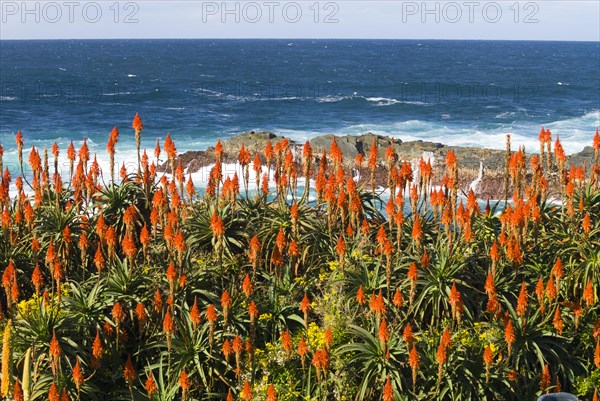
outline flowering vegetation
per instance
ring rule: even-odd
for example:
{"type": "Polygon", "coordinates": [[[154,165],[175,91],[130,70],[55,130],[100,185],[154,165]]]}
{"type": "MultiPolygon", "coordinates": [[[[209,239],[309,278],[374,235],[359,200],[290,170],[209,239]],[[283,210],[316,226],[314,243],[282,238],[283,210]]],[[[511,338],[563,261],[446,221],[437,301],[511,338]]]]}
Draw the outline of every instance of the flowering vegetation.
{"type": "Polygon", "coordinates": [[[567,390],[596,401],[600,382],[600,324],[598,294],[600,283],[600,135],[593,137],[594,160],[591,166],[568,166],[560,141],[542,129],[539,156],[507,148],[505,188],[511,188],[512,201],[503,206],[481,206],[472,190],[464,195],[458,186],[459,162],[451,151],[447,154],[440,186],[433,186],[434,172],[428,159],[414,165],[399,160],[391,145],[384,158],[388,175],[389,200],[376,191],[372,176],[380,161],[375,145],[352,161],[345,161],[334,139],[330,151],[316,156],[307,142],[301,155],[294,155],[285,139],[253,155],[244,146],[238,153],[244,176],[223,177],[221,142],[215,147],[215,161],[205,193],[199,197],[190,175],[185,174],[170,135],[156,146],[153,157],[140,149],[143,122],[137,114],[133,122],[138,158],[135,172],[121,168],[116,182],[114,156],[120,133],[114,128],[107,141],[111,171],[103,173],[84,142],[78,153],[72,144],[66,151],[70,170],[58,172],[59,148],[29,150],[30,174],[24,175],[24,139],[19,131],[16,138],[21,175],[15,177],[5,168],[0,187],[1,222],[0,239],[2,360],[0,395],[17,401],[114,400],[533,400],[538,394],[567,390]],[[315,180],[316,201],[297,185],[301,177],[315,180]],[[365,187],[357,186],[351,174],[352,166],[371,175],[365,187]],[[548,187],[559,188],[559,196],[549,200],[548,187]],[[158,168],[160,157],[166,153],[166,164],[158,168]],[[257,188],[249,190],[251,176],[257,188]]]}

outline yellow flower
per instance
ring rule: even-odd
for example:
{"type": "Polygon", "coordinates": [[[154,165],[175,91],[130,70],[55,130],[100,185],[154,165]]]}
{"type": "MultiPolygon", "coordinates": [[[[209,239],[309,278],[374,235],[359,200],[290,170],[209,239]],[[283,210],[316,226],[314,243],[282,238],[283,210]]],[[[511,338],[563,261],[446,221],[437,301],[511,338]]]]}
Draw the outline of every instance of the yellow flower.
{"type": "Polygon", "coordinates": [[[264,313],[259,316],[259,321],[271,320],[270,319],[272,318],[272,314],[268,313],[264,313]]]}

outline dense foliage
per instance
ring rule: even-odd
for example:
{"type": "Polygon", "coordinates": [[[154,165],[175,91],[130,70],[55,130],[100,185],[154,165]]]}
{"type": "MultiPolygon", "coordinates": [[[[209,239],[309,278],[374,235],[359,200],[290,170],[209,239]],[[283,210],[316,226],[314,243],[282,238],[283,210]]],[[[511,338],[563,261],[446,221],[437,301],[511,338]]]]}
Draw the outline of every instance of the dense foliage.
{"type": "MultiPolygon", "coordinates": [[[[1,188],[0,268],[2,272],[2,395],[15,400],[357,400],[534,400],[538,394],[566,389],[590,400],[600,384],[600,326],[598,292],[600,285],[600,192],[598,156],[600,136],[594,136],[594,166],[569,168],[558,139],[551,150],[550,132],[542,130],[540,156],[507,150],[506,180],[515,196],[505,207],[490,205],[482,211],[473,192],[463,195],[458,186],[458,162],[450,151],[441,167],[443,187],[432,186],[436,177],[430,161],[423,160],[416,166],[400,161],[391,146],[383,157],[389,174],[389,200],[372,188],[355,186],[350,167],[334,140],[329,153],[315,156],[307,143],[302,155],[294,155],[285,139],[254,157],[243,147],[238,157],[245,176],[223,177],[220,142],[205,194],[199,198],[190,177],[185,176],[170,137],[155,152],[155,162],[139,150],[142,122],[137,115],[133,125],[138,145],[138,169],[134,173],[121,169],[121,180],[114,179],[114,155],[119,133],[114,129],[106,146],[111,157],[110,180],[90,155],[85,141],[77,156],[72,143],[67,152],[71,171],[58,174],[58,146],[41,154],[33,147],[28,155],[31,174],[23,174],[23,136],[16,137],[22,176],[13,179],[6,169],[1,188]],[[298,186],[299,176],[315,179],[316,200],[298,186]],[[156,170],[162,152],[166,154],[168,175],[156,170]],[[550,187],[558,188],[560,203],[547,200],[550,187]],[[276,188],[269,188],[268,176],[274,177],[276,188]],[[249,181],[258,183],[248,194],[249,181]]],[[[352,162],[364,175],[378,167],[376,146],[352,162]]]]}

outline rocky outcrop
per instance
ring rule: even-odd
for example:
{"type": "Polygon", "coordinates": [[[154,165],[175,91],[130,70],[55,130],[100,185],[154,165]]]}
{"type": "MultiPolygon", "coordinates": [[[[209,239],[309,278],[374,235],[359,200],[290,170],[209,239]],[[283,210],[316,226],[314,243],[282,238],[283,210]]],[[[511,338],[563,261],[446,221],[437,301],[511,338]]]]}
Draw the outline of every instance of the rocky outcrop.
{"type": "MultiPolygon", "coordinates": [[[[387,172],[385,168],[385,152],[392,143],[400,161],[416,162],[425,155],[434,161],[434,170],[442,172],[446,154],[452,149],[455,153],[460,165],[459,185],[466,192],[479,175],[481,162],[484,169],[483,177],[477,182],[478,196],[485,198],[498,198],[503,192],[503,177],[506,151],[474,147],[449,146],[439,143],[424,141],[403,141],[399,138],[373,134],[369,132],[363,135],[351,136],[322,135],[309,140],[316,158],[324,151],[329,151],[334,137],[348,165],[354,166],[355,155],[360,154],[365,155],[365,165],[372,145],[375,140],[378,152],[380,167],[376,173],[376,184],[385,185],[387,181],[387,172]]],[[[250,131],[222,140],[225,164],[236,162],[238,153],[243,144],[253,156],[257,153],[264,163],[264,148],[269,140],[274,144],[285,137],[269,132],[258,132],[250,131]]],[[[184,152],[178,156],[187,172],[196,172],[202,167],[214,164],[214,146],[204,150],[184,152]]],[[[592,147],[586,147],[583,151],[569,156],[570,164],[591,166],[594,153],[592,147]]],[[[299,143],[289,140],[298,158],[300,157],[304,143],[299,143]]],[[[369,175],[365,172],[363,178],[369,175]]]]}

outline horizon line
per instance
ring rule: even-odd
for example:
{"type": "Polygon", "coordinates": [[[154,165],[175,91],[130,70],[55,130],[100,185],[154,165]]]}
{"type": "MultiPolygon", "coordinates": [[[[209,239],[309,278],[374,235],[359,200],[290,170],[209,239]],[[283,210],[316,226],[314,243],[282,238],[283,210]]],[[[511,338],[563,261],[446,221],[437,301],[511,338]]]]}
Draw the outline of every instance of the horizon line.
{"type": "Polygon", "coordinates": [[[303,37],[299,38],[281,37],[274,38],[264,37],[235,37],[229,38],[217,37],[213,38],[205,37],[175,37],[171,38],[157,37],[141,38],[137,37],[101,38],[75,38],[0,38],[0,42],[7,41],[66,41],[75,40],[88,41],[103,40],[107,41],[128,40],[154,40],[158,41],[175,40],[267,40],[308,40],[331,41],[483,41],[506,42],[569,42],[596,43],[600,44],[600,39],[596,40],[578,39],[493,39],[471,38],[319,38],[303,37]]]}

